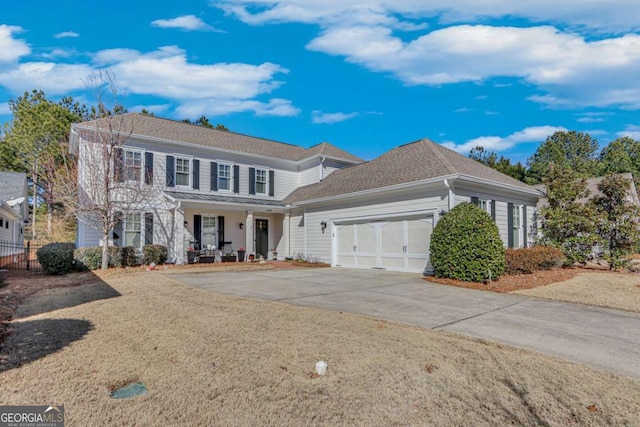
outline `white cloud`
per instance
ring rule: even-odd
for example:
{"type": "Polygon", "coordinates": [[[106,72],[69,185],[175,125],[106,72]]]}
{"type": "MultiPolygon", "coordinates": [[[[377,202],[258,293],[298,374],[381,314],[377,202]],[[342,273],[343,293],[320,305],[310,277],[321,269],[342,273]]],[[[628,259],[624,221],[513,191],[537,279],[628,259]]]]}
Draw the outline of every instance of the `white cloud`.
{"type": "Polygon", "coordinates": [[[25,41],[15,39],[14,34],[22,32],[22,28],[17,26],[11,26],[3,24],[0,24],[0,63],[8,63],[16,61],[20,58],[31,53],[31,49],[25,41]]]}
{"type": "Polygon", "coordinates": [[[614,113],[608,112],[587,112],[579,114],[580,117],[577,120],[577,122],[582,123],[599,123],[607,121],[609,116],[610,116],[614,113]]]}
{"type": "Polygon", "coordinates": [[[624,131],[617,132],[616,136],[621,137],[628,137],[632,138],[636,140],[640,140],[640,125],[627,125],[624,131]]]}
{"type": "Polygon", "coordinates": [[[54,38],[75,38],[79,37],[79,34],[75,32],[71,31],[64,31],[66,32],[61,32],[54,35],[54,38]]]}
{"type": "Polygon", "coordinates": [[[509,149],[521,143],[542,142],[549,136],[558,131],[567,131],[566,127],[544,126],[528,127],[522,130],[513,133],[505,137],[495,136],[484,136],[475,138],[467,141],[461,144],[456,144],[452,142],[445,142],[441,145],[461,153],[467,153],[473,148],[477,146],[481,146],[488,150],[495,151],[501,151],[509,149]]]}
{"type": "Polygon", "coordinates": [[[640,109],[640,90],[635,83],[635,76],[640,73],[640,35],[635,32],[640,27],[634,17],[640,15],[640,2],[629,0],[613,0],[609,2],[598,0],[541,0],[533,2],[516,2],[509,0],[464,0],[453,2],[441,0],[409,0],[394,2],[379,0],[357,0],[350,2],[331,0],[227,0],[214,4],[247,23],[256,25],[283,22],[298,22],[320,25],[321,33],[307,44],[307,49],[344,57],[347,61],[361,65],[373,71],[389,73],[409,85],[438,85],[483,81],[500,77],[514,78],[537,87],[538,93],[528,99],[554,107],[618,105],[625,108],[640,109]],[[398,35],[408,23],[418,25],[425,20],[434,20],[450,25],[412,38],[398,35]],[[525,18],[535,23],[528,27],[476,25],[480,21],[507,16],[525,18]],[[536,23],[558,23],[565,31],[536,23]],[[592,37],[596,35],[617,32],[616,36],[592,37]]]}
{"type": "Polygon", "coordinates": [[[86,79],[93,71],[107,68],[116,76],[119,89],[122,93],[157,96],[178,104],[176,111],[188,117],[204,114],[224,114],[236,112],[252,112],[260,116],[289,116],[298,114],[299,110],[287,99],[257,99],[270,93],[284,83],[275,78],[289,71],[277,64],[267,63],[256,65],[241,63],[227,63],[201,64],[189,62],[185,51],[175,46],[165,46],[153,51],[144,53],[130,49],[112,49],[100,51],[92,55],[93,64],[70,64],[51,62],[24,62],[0,71],[0,84],[14,93],[20,93],[35,87],[43,90],[50,95],[61,95],[86,89],[86,79]]]}
{"type": "Polygon", "coordinates": [[[490,116],[496,116],[501,114],[500,112],[488,110],[484,112],[485,115],[490,116]]]}
{"type": "Polygon", "coordinates": [[[466,107],[462,107],[455,110],[454,109],[454,113],[462,113],[471,112],[475,110],[466,107]]]}
{"type": "Polygon", "coordinates": [[[55,48],[57,49],[52,49],[50,52],[41,54],[42,57],[48,59],[63,58],[67,58],[73,56],[76,52],[72,50],[67,49],[63,49],[55,48]]]}
{"type": "Polygon", "coordinates": [[[10,115],[11,113],[10,109],[9,104],[8,102],[2,102],[4,103],[0,103],[0,116],[5,115],[10,115]]]}
{"type": "Polygon", "coordinates": [[[220,115],[244,112],[253,112],[258,116],[277,116],[281,117],[298,115],[301,111],[293,105],[290,100],[275,98],[267,102],[263,102],[251,99],[202,100],[196,101],[185,101],[176,110],[178,115],[184,117],[195,117],[203,114],[208,115],[220,115]]]}
{"type": "Polygon", "coordinates": [[[151,105],[137,105],[130,108],[129,107],[129,111],[139,112],[144,109],[148,111],[153,113],[157,113],[157,114],[166,112],[170,108],[170,104],[155,104],[151,105]]]}
{"type": "Polygon", "coordinates": [[[49,95],[61,95],[66,94],[71,91],[84,88],[83,79],[91,73],[92,69],[90,66],[81,64],[68,64],[48,62],[28,62],[20,64],[16,67],[0,73],[0,84],[15,93],[18,93],[35,88],[41,89],[49,95]]]}
{"type": "Polygon", "coordinates": [[[193,15],[185,15],[170,19],[160,19],[152,21],[151,25],[160,28],[175,28],[187,31],[220,31],[206,23],[201,19],[193,15]]]}
{"type": "Polygon", "coordinates": [[[318,110],[314,110],[312,113],[312,123],[317,124],[332,124],[342,122],[350,119],[355,117],[360,114],[356,112],[348,113],[339,112],[333,113],[324,113],[318,110]]]}
{"type": "Polygon", "coordinates": [[[412,29],[423,24],[422,20],[436,18],[441,23],[475,22],[489,18],[520,17],[536,22],[550,22],[561,23],[578,28],[583,27],[604,30],[613,30],[638,29],[638,23],[636,18],[640,13],[640,3],[635,0],[538,0],[534,1],[488,0],[481,1],[473,0],[405,0],[399,1],[377,0],[356,0],[350,1],[328,0],[229,0],[215,1],[211,0],[211,4],[221,8],[245,22],[256,25],[269,23],[290,22],[299,22],[326,25],[350,25],[357,24],[395,26],[401,28],[407,26],[412,29]]]}

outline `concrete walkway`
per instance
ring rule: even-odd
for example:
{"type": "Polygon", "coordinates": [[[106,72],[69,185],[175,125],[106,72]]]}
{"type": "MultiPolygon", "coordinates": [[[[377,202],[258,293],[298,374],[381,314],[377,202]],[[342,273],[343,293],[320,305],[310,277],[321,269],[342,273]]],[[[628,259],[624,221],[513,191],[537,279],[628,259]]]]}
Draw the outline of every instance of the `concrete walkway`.
{"type": "Polygon", "coordinates": [[[296,305],[343,311],[442,330],[457,332],[473,337],[488,339],[582,363],[604,370],[640,379],[640,314],[532,298],[522,296],[479,291],[428,283],[415,274],[343,269],[298,269],[240,272],[225,272],[172,274],[172,278],[187,285],[201,288],[220,293],[283,302],[296,305]]]}

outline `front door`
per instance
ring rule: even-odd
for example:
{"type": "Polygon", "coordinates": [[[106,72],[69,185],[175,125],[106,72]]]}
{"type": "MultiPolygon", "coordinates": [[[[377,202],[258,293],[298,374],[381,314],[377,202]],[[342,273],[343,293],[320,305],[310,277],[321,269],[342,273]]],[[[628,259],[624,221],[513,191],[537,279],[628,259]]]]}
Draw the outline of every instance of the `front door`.
{"type": "Polygon", "coordinates": [[[255,219],[255,236],[256,258],[258,258],[262,255],[265,260],[268,259],[268,220],[264,219],[255,219]]]}

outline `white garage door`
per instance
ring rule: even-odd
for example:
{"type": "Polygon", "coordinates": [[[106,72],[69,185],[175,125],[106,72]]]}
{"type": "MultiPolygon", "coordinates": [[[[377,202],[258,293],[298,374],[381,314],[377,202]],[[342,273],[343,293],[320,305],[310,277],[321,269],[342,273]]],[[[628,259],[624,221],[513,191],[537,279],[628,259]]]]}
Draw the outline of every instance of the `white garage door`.
{"type": "Polygon", "coordinates": [[[430,240],[433,229],[433,217],[403,219],[368,222],[336,222],[334,262],[336,266],[355,268],[372,268],[399,271],[422,272],[428,267],[429,249],[430,240]]]}

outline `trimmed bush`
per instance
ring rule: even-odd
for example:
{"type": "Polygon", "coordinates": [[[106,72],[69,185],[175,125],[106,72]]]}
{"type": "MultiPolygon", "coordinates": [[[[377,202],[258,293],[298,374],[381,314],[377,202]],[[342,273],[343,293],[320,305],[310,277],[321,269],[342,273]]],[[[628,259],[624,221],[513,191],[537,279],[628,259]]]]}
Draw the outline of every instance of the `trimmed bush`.
{"type": "Polygon", "coordinates": [[[109,257],[109,262],[108,262],[110,267],[121,267],[123,266],[122,259],[122,254],[121,247],[111,246],[110,245],[108,253],[109,251],[108,259],[109,257]]]}
{"type": "Polygon", "coordinates": [[[66,274],[70,272],[74,269],[74,244],[70,243],[52,243],[44,246],[37,250],[36,254],[39,262],[43,269],[47,274],[58,275],[66,274]]]}
{"type": "Polygon", "coordinates": [[[548,246],[535,246],[530,248],[512,249],[507,249],[505,254],[506,260],[506,274],[530,274],[535,271],[546,270],[559,267],[564,264],[566,258],[561,249],[548,246]]]}
{"type": "Polygon", "coordinates": [[[131,246],[120,247],[121,255],[121,261],[122,267],[130,267],[137,266],[141,265],[141,261],[137,249],[131,246]]]}
{"type": "Polygon", "coordinates": [[[433,232],[430,245],[431,255],[431,262],[436,276],[474,282],[482,282],[488,279],[495,280],[503,274],[505,269],[505,250],[496,225],[487,213],[471,203],[462,203],[454,208],[439,220],[433,232]]]}
{"type": "Polygon", "coordinates": [[[145,245],[143,248],[143,263],[148,264],[154,263],[157,265],[161,265],[167,262],[168,256],[168,251],[166,247],[161,245],[145,245]]]}
{"type": "Polygon", "coordinates": [[[83,247],[75,250],[74,255],[76,265],[76,269],[81,270],[95,270],[101,268],[102,262],[102,247],[83,247]]]}

